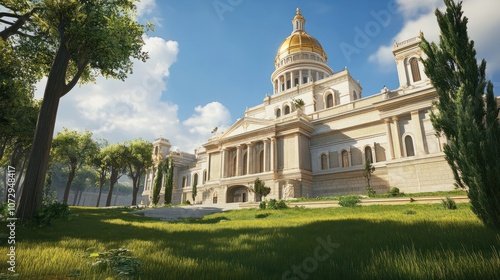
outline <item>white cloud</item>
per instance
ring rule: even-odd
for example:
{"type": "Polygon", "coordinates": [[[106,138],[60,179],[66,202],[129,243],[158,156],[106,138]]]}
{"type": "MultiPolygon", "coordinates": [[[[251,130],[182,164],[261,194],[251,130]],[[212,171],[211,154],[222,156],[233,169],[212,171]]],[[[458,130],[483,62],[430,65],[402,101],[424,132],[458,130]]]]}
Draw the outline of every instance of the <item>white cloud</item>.
{"type": "MultiPolygon", "coordinates": [[[[210,128],[227,125],[231,119],[229,112],[222,104],[215,102],[194,108],[194,115],[184,122],[178,120],[178,105],[160,99],[167,88],[166,80],[169,76],[170,66],[176,61],[179,50],[178,42],[172,41],[166,41],[162,38],[146,36],[144,49],[149,53],[150,57],[145,63],[138,61],[134,63],[133,73],[124,81],[98,78],[95,84],[88,84],[75,88],[61,99],[55,128],[56,132],[61,131],[63,127],[82,131],[86,129],[92,131],[97,138],[104,138],[114,143],[137,138],[142,138],[150,141],[162,135],[170,140],[175,147],[185,151],[191,152],[201,144],[207,140],[210,135],[210,128]],[[209,128],[203,129],[204,125],[209,128]]],[[[46,80],[38,84],[36,96],[41,98],[46,80]]]]}
{"type": "Polygon", "coordinates": [[[137,13],[139,17],[152,13],[156,7],[156,1],[154,0],[141,0],[135,3],[135,4],[137,8],[137,13]]]}
{"type": "MultiPolygon", "coordinates": [[[[500,42],[498,36],[494,36],[500,28],[500,17],[498,17],[497,12],[500,8],[500,2],[496,0],[466,0],[463,4],[464,15],[469,18],[468,29],[470,38],[475,41],[476,50],[478,51],[477,59],[485,58],[488,63],[488,71],[492,72],[500,69],[500,54],[497,49],[500,42]]],[[[438,42],[439,28],[434,13],[437,4],[442,1],[428,0],[422,1],[398,0],[399,8],[403,13],[406,19],[405,23],[393,40],[398,41],[402,41],[418,35],[420,31],[423,31],[426,39],[438,42]]],[[[375,62],[384,68],[389,65],[393,65],[394,59],[391,52],[393,47],[393,42],[380,46],[378,50],[368,58],[371,62],[375,62]]],[[[444,7],[440,7],[440,11],[444,11],[444,7]]]]}

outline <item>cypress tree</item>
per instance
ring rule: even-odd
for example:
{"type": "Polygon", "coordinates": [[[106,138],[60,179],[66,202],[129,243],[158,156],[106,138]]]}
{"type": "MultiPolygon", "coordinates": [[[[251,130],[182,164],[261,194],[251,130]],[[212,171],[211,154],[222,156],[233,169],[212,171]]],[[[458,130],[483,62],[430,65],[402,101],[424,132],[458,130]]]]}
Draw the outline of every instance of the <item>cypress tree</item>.
{"type": "Polygon", "coordinates": [[[158,204],[160,196],[161,186],[162,188],[163,167],[163,163],[160,161],[158,165],[156,175],[153,184],[153,191],[152,202],[154,205],[158,204]]]}
{"type": "Polygon", "coordinates": [[[474,41],[469,40],[467,29],[468,18],[462,15],[462,2],[456,3],[452,0],[445,0],[446,10],[443,14],[440,10],[434,11],[441,31],[439,44],[431,43],[422,38],[421,47],[427,56],[423,62],[426,74],[430,79],[436,89],[439,99],[435,104],[437,111],[431,114],[431,120],[437,132],[446,136],[449,141],[444,147],[444,153],[454,175],[457,186],[467,190],[471,203],[473,211],[486,226],[493,228],[500,229],[500,135],[499,110],[494,96],[492,83],[485,78],[486,63],[484,59],[478,64],[474,47],[474,41]]]}

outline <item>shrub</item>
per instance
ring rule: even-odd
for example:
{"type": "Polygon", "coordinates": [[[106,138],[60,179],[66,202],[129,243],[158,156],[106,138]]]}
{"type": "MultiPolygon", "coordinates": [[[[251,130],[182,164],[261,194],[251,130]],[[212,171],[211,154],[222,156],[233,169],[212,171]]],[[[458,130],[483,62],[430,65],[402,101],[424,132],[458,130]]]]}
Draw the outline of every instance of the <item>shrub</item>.
{"type": "Polygon", "coordinates": [[[349,196],[339,197],[339,205],[343,207],[353,207],[358,206],[358,205],[360,202],[359,196],[353,195],[349,196]]]}
{"type": "Polygon", "coordinates": [[[457,209],[456,203],[455,202],[452,198],[448,197],[446,197],[446,198],[442,200],[442,204],[445,209],[453,210],[457,209]]]}
{"type": "Polygon", "coordinates": [[[288,208],[288,207],[284,200],[280,200],[276,205],[276,209],[284,209],[288,208]]]}
{"type": "Polygon", "coordinates": [[[259,204],[259,208],[262,209],[266,209],[266,201],[261,201],[259,204]]]}
{"type": "Polygon", "coordinates": [[[399,188],[395,187],[393,187],[389,190],[389,194],[394,197],[398,196],[400,195],[400,191],[399,188]]]}
{"type": "Polygon", "coordinates": [[[56,201],[47,204],[42,206],[42,208],[35,217],[34,221],[41,227],[50,225],[53,221],[59,218],[68,218],[70,213],[69,212],[69,208],[67,204],[56,201]]]}
{"type": "Polygon", "coordinates": [[[140,266],[141,264],[139,260],[131,255],[131,251],[125,248],[113,249],[103,252],[95,252],[93,248],[89,248],[86,252],[85,256],[91,260],[90,262],[93,266],[97,266],[103,269],[111,269],[111,271],[119,276],[125,276],[127,277],[137,275],[140,271],[140,266]]]}
{"type": "Polygon", "coordinates": [[[268,203],[267,202],[267,207],[265,208],[270,209],[276,209],[276,203],[277,203],[276,199],[270,199],[268,203]]]}

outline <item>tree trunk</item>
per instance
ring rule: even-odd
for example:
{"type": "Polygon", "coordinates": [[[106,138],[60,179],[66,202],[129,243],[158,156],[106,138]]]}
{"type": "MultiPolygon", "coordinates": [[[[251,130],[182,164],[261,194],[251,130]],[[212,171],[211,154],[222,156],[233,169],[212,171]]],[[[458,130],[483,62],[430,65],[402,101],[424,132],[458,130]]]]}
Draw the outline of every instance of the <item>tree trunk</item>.
{"type": "Polygon", "coordinates": [[[139,188],[139,176],[133,176],[132,178],[133,182],[133,186],[132,201],[132,206],[137,205],[137,196],[139,188]]]}
{"type": "Polygon", "coordinates": [[[110,178],[110,186],[109,191],[107,196],[106,205],[105,205],[106,207],[110,206],[113,192],[114,185],[115,185],[118,179],[118,172],[116,171],[112,171],[110,178]]]}
{"type": "Polygon", "coordinates": [[[20,220],[31,220],[42,207],[43,192],[43,188],[48,167],[49,158],[49,154],[53,136],[57,112],[60,98],[64,93],[66,72],[70,58],[69,53],[64,43],[61,43],[53,63],[47,82],[41,107],[38,118],[30,157],[26,173],[26,178],[23,185],[20,202],[17,206],[17,215],[20,220]]]}
{"type": "Polygon", "coordinates": [[[103,185],[104,185],[104,180],[102,179],[101,178],[99,188],[99,192],[97,200],[96,207],[99,207],[101,197],[103,185]]]}
{"type": "MultiPolygon", "coordinates": [[[[76,167],[72,166],[71,165],[70,171],[68,177],[67,183],[66,184],[65,191],[63,199],[63,203],[66,204],[68,200],[71,186],[73,180],[75,176],[76,171],[76,167]]],[[[78,194],[78,191],[75,192],[78,194]]],[[[73,204],[74,206],[74,203],[73,204]]]]}

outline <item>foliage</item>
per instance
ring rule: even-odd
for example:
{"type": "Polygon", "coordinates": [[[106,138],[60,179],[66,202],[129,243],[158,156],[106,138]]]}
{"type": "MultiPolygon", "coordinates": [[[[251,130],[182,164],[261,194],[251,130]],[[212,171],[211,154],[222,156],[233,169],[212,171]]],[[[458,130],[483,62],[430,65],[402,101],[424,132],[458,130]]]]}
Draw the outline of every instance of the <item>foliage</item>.
{"type": "Polygon", "coordinates": [[[389,191],[388,193],[393,197],[395,197],[400,196],[400,192],[399,188],[395,187],[392,187],[389,191]]]}
{"type": "Polygon", "coordinates": [[[162,187],[163,175],[163,167],[164,163],[163,162],[159,162],[157,168],[156,173],[154,178],[152,194],[152,203],[153,205],[157,205],[159,201],[160,197],[160,192],[162,187]]]}
{"type": "Polygon", "coordinates": [[[366,187],[367,195],[370,197],[374,195],[375,193],[375,192],[371,186],[370,183],[371,177],[375,170],[375,168],[367,159],[365,162],[363,173],[363,175],[366,181],[366,187]]]}
{"type": "Polygon", "coordinates": [[[195,199],[197,195],[197,184],[198,184],[196,180],[194,183],[193,181],[192,190],[192,199],[194,205],[195,203],[195,199]]]}
{"type": "Polygon", "coordinates": [[[70,213],[69,208],[67,204],[56,201],[52,201],[42,206],[41,212],[40,210],[35,217],[34,221],[41,227],[48,226],[52,224],[56,219],[63,218],[68,218],[70,213]]]}
{"type": "Polygon", "coordinates": [[[493,84],[486,79],[486,63],[484,59],[478,64],[474,47],[474,41],[469,40],[467,29],[468,18],[463,16],[462,3],[456,3],[452,0],[445,0],[446,9],[444,13],[438,10],[435,12],[441,32],[439,44],[430,43],[422,37],[421,47],[428,58],[423,61],[426,75],[431,79],[439,98],[439,102],[435,103],[436,111],[431,114],[431,120],[437,132],[446,136],[449,141],[444,147],[444,153],[454,175],[456,184],[463,189],[467,189],[473,210],[479,218],[487,226],[500,229],[500,170],[500,133],[499,112],[493,91],[493,84]]]}
{"type": "Polygon", "coordinates": [[[145,141],[141,139],[135,139],[135,140],[127,142],[126,145],[128,153],[127,152],[128,157],[126,161],[128,169],[127,175],[132,179],[133,190],[132,201],[131,205],[137,205],[137,196],[140,186],[140,180],[141,178],[148,168],[150,168],[153,164],[151,153],[153,149],[153,145],[149,142],[145,141]]]}
{"type": "Polygon", "coordinates": [[[457,209],[457,207],[456,203],[452,198],[448,197],[446,197],[446,198],[442,200],[442,204],[444,208],[449,210],[453,210],[457,209]]]}
{"type": "Polygon", "coordinates": [[[359,206],[360,201],[361,203],[359,196],[355,195],[350,195],[348,196],[344,196],[339,198],[339,205],[343,207],[352,207],[359,206]]]}
{"type": "Polygon", "coordinates": [[[171,204],[172,200],[173,183],[174,171],[174,162],[172,157],[170,157],[166,159],[164,169],[166,174],[164,175],[166,176],[165,181],[165,185],[164,202],[166,205],[171,204]]]}
{"type": "MultiPolygon", "coordinates": [[[[40,12],[35,13],[30,21],[33,27],[30,31],[30,36],[19,37],[19,46],[27,50],[48,74],[46,86],[33,141],[33,149],[38,152],[32,154],[28,164],[20,202],[17,211],[19,218],[29,220],[41,209],[43,186],[48,166],[49,154],[60,98],[69,92],[78,82],[83,83],[94,81],[97,76],[101,76],[123,80],[132,72],[132,57],[144,61],[148,56],[142,49],[144,42],[142,37],[147,27],[136,22],[136,9],[134,1],[124,0],[94,1],[79,0],[69,1],[47,0],[41,1],[24,1],[24,8],[16,5],[7,7],[14,13],[22,13],[21,9],[33,9],[36,5],[40,12]]],[[[107,204],[110,199],[109,194],[107,204]]]]}
{"type": "Polygon", "coordinates": [[[267,204],[266,201],[261,201],[259,204],[259,209],[266,209],[267,204]]]}
{"type": "Polygon", "coordinates": [[[52,142],[51,155],[51,160],[54,162],[59,162],[64,164],[69,171],[64,193],[63,202],[67,204],[71,186],[76,174],[84,164],[90,164],[92,160],[97,154],[99,150],[98,145],[95,140],[92,139],[92,134],[89,130],[82,133],[75,130],[71,131],[66,128],[64,128],[63,132],[59,132],[54,138],[52,142]]]}
{"type": "Polygon", "coordinates": [[[305,106],[305,102],[302,100],[304,99],[298,98],[297,99],[293,99],[294,104],[297,109],[300,110],[305,106]]]}
{"type": "Polygon", "coordinates": [[[89,259],[92,266],[96,266],[102,269],[111,269],[112,272],[119,276],[126,276],[128,277],[138,275],[140,272],[141,266],[141,262],[137,258],[133,257],[130,250],[125,248],[111,249],[107,251],[101,252],[96,252],[94,248],[88,248],[85,253],[85,257],[89,259]]]}
{"type": "Polygon", "coordinates": [[[266,196],[270,193],[271,189],[271,188],[265,186],[265,182],[261,180],[257,177],[254,182],[254,185],[253,189],[256,194],[262,199],[260,200],[264,200],[266,196]]]}
{"type": "Polygon", "coordinates": [[[110,185],[106,201],[106,206],[110,206],[114,187],[120,177],[125,173],[127,165],[127,159],[128,155],[126,145],[119,143],[104,147],[101,151],[102,155],[102,163],[108,171],[110,185]]]}

